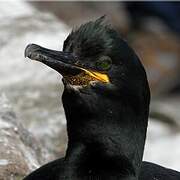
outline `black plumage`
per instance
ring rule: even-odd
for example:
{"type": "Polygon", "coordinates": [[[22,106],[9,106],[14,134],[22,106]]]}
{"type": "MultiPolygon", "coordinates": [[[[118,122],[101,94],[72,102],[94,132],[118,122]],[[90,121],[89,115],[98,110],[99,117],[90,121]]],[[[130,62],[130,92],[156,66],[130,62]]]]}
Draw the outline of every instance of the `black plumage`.
{"type": "Polygon", "coordinates": [[[25,56],[35,60],[40,61],[56,70],[63,75],[64,90],[62,100],[67,121],[68,145],[65,157],[49,163],[33,172],[23,180],[139,180],[180,180],[180,173],[175,171],[166,169],[152,163],[142,162],[148,120],[149,110],[150,93],[147,79],[145,71],[139,59],[135,53],[111,26],[104,23],[104,17],[95,20],[89,22],[72,31],[64,42],[63,52],[55,51],[44,48],[34,44],[28,45],[25,51],[25,56]]]}

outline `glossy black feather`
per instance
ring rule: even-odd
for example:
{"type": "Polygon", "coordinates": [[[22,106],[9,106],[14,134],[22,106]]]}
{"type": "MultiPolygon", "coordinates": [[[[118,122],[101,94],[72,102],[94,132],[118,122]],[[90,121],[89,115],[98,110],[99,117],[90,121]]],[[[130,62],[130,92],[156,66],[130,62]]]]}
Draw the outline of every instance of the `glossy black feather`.
{"type": "Polygon", "coordinates": [[[75,63],[84,68],[98,71],[96,63],[100,57],[107,56],[112,59],[112,67],[106,71],[111,82],[107,84],[101,83],[96,83],[82,89],[78,90],[71,88],[65,84],[65,88],[63,93],[62,100],[67,121],[68,143],[68,148],[65,157],[47,164],[25,178],[24,180],[108,180],[176,180],[180,179],[180,173],[162,167],[151,163],[142,162],[148,119],[149,111],[150,93],[147,79],[145,71],[139,59],[135,53],[111,26],[104,24],[104,17],[95,21],[89,22],[72,31],[65,41],[63,51],[73,54],[77,61],[75,63]]]}

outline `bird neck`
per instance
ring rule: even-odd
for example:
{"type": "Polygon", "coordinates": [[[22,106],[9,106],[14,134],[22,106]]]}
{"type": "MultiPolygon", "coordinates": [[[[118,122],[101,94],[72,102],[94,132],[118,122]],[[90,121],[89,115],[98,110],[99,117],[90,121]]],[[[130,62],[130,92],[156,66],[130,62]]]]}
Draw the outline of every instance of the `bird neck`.
{"type": "Polygon", "coordinates": [[[68,142],[68,148],[66,154],[66,159],[72,164],[76,164],[87,172],[107,174],[119,174],[118,178],[128,176],[137,180],[142,161],[143,154],[146,135],[148,112],[148,106],[144,107],[144,103],[140,102],[136,99],[134,99],[135,104],[130,103],[128,100],[120,100],[116,98],[110,98],[94,97],[94,100],[86,100],[80,97],[76,98],[76,94],[66,96],[66,91],[63,95],[63,103],[67,120],[68,142]],[[71,103],[66,103],[71,99],[71,103]]]}

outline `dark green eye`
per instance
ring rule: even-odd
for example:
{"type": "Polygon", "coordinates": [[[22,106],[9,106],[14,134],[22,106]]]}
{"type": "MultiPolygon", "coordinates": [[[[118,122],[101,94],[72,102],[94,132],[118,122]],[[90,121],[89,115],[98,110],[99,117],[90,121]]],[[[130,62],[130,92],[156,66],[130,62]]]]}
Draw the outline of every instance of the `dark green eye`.
{"type": "Polygon", "coordinates": [[[112,62],[111,58],[108,56],[101,56],[100,58],[96,63],[97,68],[100,70],[105,70],[103,71],[108,70],[111,68],[112,62]]]}

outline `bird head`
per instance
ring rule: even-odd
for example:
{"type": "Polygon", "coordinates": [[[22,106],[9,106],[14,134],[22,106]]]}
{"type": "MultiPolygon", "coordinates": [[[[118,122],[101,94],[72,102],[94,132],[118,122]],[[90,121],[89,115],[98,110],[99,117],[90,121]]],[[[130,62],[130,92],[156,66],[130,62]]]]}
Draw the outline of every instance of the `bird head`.
{"type": "Polygon", "coordinates": [[[70,89],[75,91],[79,91],[79,93],[92,93],[115,92],[128,94],[128,93],[136,95],[142,93],[143,89],[145,89],[147,85],[146,81],[146,75],[144,69],[135,53],[111,26],[106,24],[104,21],[104,16],[95,21],[91,21],[87,23],[80,26],[79,28],[72,31],[64,42],[63,51],[58,51],[47,49],[35,44],[30,44],[26,47],[25,52],[25,56],[30,58],[30,59],[39,61],[47,65],[60,73],[63,77],[63,82],[65,86],[65,89],[70,89]]]}

